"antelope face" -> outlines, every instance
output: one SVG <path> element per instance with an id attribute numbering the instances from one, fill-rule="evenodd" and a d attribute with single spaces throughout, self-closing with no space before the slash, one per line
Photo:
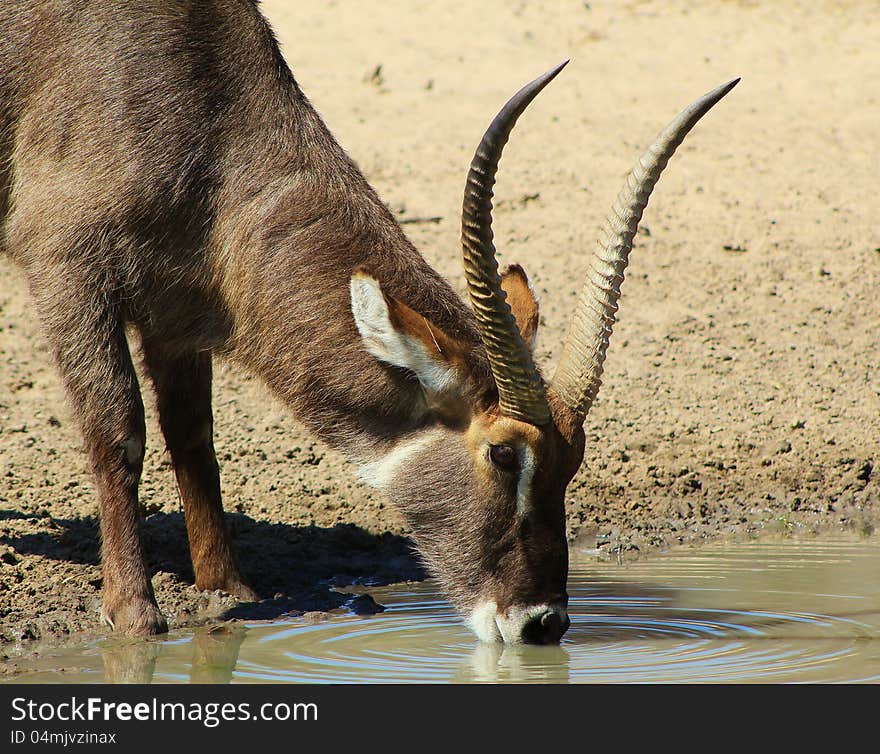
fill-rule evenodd
<path id="1" fill-rule="evenodd" d="M 408 522 L 423 560 L 478 636 L 485 641 L 556 643 L 568 627 L 566 583 L 568 564 L 564 499 L 566 487 L 582 462 L 585 437 L 577 414 L 549 394 L 547 418 L 537 423 L 504 414 L 488 369 L 473 363 L 480 358 L 401 302 L 385 295 L 376 279 L 361 271 L 351 282 L 352 311 L 366 349 L 383 362 L 407 370 L 417 377 L 424 397 L 424 411 L 415 428 L 361 469 L 362 479 L 386 492 Z M 521 267 L 511 267 L 500 280 L 518 327 L 533 343 L 539 307 Z"/>
<path id="2" fill-rule="evenodd" d="M 388 478 L 388 494 L 407 519 L 423 559 L 480 640 L 545 644 L 558 642 L 568 627 L 566 583 L 568 564 L 564 500 L 566 486 L 580 464 L 583 453 L 583 432 L 579 426 L 572 441 L 565 438 L 553 424 L 542 428 L 490 412 L 476 414 L 465 430 L 435 424 L 414 442 L 419 446 L 396 466 Z"/>
<path id="3" fill-rule="evenodd" d="M 572 438 L 566 438 L 553 422 L 540 427 L 493 412 L 478 413 L 458 441 L 461 448 L 458 461 L 465 470 L 458 478 L 468 477 L 467 487 L 451 500 L 435 500 L 426 505 L 431 491 L 422 489 L 419 504 L 411 497 L 402 506 L 409 516 L 422 552 L 475 633 L 483 640 L 543 644 L 557 643 L 568 627 L 566 582 L 568 570 L 568 551 L 564 503 L 566 487 L 579 466 L 583 455 L 583 432 L 579 425 Z M 454 479 L 457 468 L 447 469 Z M 459 513 L 450 517 L 450 506 Z"/>
<path id="4" fill-rule="evenodd" d="M 546 386 L 531 357 L 538 321 L 538 303 L 522 269 L 514 266 L 499 276 L 491 227 L 492 189 L 501 153 L 517 118 L 542 88 L 561 70 L 562 65 L 525 86 L 506 104 L 485 133 L 472 162 L 465 192 L 462 221 L 463 261 L 477 336 L 476 343 L 459 342 L 405 303 L 385 295 L 379 282 L 363 270 L 351 277 L 352 313 L 366 350 L 382 362 L 413 373 L 424 395 L 424 410 L 407 433 L 361 470 L 363 479 L 388 493 L 408 520 L 424 560 L 481 639 L 556 644 L 568 627 L 566 583 L 568 562 L 564 502 L 566 488 L 582 461 L 584 445 L 583 421 L 597 394 L 625 269 L 639 221 L 651 191 L 673 152 L 696 122 L 737 83 L 738 79 L 709 92 L 677 116 L 638 161 L 619 195 L 590 264 L 584 290 L 553 382 Z"/>

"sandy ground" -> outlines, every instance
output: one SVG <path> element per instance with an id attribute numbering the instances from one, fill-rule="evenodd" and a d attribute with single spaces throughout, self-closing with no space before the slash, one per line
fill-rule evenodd
<path id="1" fill-rule="evenodd" d="M 568 508 L 572 545 L 623 559 L 709 539 L 852 529 L 871 535 L 880 515 L 880 360 L 880 225 L 877 192 L 880 163 L 880 6 L 875 2 L 508 2 L 289 2 L 263 2 L 299 83 L 428 259 L 462 290 L 458 220 L 466 166 L 483 129 L 502 102 L 522 84 L 566 57 L 573 61 L 524 116 L 504 156 L 497 189 L 496 241 L 505 261 L 521 261 L 535 281 L 543 307 L 539 362 L 552 375 L 591 246 L 619 185 L 640 151 L 681 107 L 724 80 L 741 75 L 744 80 L 692 133 L 657 186 L 633 254 L 600 398 L 587 422 L 588 447 L 582 469 L 569 489 Z M 343 607 L 327 583 L 420 578 L 401 520 L 384 498 L 362 487 L 338 455 L 313 439 L 249 377 L 220 364 L 215 383 L 216 440 L 226 503 L 246 574 L 267 601 L 237 608 L 231 597 L 194 590 L 178 498 L 152 410 L 142 496 L 157 598 L 175 627 L 227 615 L 262 617 Z M 0 262 L 0 640 L 7 657 L 25 640 L 95 631 L 100 593 L 96 499 L 81 444 L 19 273 L 3 258 Z"/>

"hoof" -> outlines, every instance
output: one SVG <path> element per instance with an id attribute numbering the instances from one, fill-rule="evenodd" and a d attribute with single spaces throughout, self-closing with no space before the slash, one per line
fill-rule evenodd
<path id="1" fill-rule="evenodd" d="M 156 603 L 146 598 L 138 598 L 111 600 L 105 598 L 101 613 L 101 622 L 111 627 L 115 632 L 133 636 L 149 636 L 165 633 L 169 630 L 167 622 Z"/>
<path id="2" fill-rule="evenodd" d="M 204 591 L 212 591 L 219 590 L 235 596 L 240 602 L 259 602 L 260 598 L 253 589 L 250 588 L 240 576 L 230 576 L 223 578 L 213 578 L 201 580 L 197 578 L 196 583 L 197 588 Z"/>
<path id="3" fill-rule="evenodd" d="M 234 595 L 240 602 L 256 602 L 260 601 L 260 597 L 247 585 L 243 581 L 239 581 L 224 590 Z"/>

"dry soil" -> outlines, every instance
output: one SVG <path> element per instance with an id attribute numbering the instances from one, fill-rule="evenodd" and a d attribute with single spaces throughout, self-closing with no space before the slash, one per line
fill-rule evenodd
<path id="1" fill-rule="evenodd" d="M 600 398 L 588 419 L 586 458 L 567 495 L 571 544 L 610 557 L 630 558 L 705 540 L 855 529 L 871 537 L 879 516 L 880 308 L 880 229 L 877 176 L 880 172 L 880 5 L 872 0 L 845 2 L 551 2 L 386 0 L 369 3 L 266 0 L 262 5 L 302 88 L 428 259 L 463 291 L 458 225 L 465 170 L 480 135 L 495 111 L 517 87 L 566 57 L 572 62 L 523 117 L 506 151 L 497 186 L 496 241 L 503 260 L 523 263 L 543 301 L 539 362 L 551 374 L 597 231 L 630 165 L 659 129 L 693 98 L 737 75 L 743 82 L 698 125 L 673 159 L 654 193 L 632 256 Z M 312 438 L 250 377 L 221 364 L 214 384 L 216 440 L 227 509 L 246 574 L 267 600 L 238 607 L 230 596 L 194 590 L 178 496 L 148 395 L 148 456 L 141 490 L 150 562 L 159 601 L 174 627 L 231 616 L 256 618 L 346 608 L 329 584 L 422 577 L 392 502 L 360 485 L 339 455 Z M 0 256 L 0 642 L 7 657 L 25 640 L 96 632 L 101 581 L 96 498 L 79 438 L 20 274 Z"/>

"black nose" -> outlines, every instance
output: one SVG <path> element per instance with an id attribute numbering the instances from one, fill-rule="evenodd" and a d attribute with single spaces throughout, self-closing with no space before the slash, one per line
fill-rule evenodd
<path id="1" fill-rule="evenodd" d="M 523 642 L 530 644 L 557 644 L 570 625 L 570 619 L 565 612 L 549 609 L 543 613 L 533 618 L 523 627 L 522 636 Z"/>

